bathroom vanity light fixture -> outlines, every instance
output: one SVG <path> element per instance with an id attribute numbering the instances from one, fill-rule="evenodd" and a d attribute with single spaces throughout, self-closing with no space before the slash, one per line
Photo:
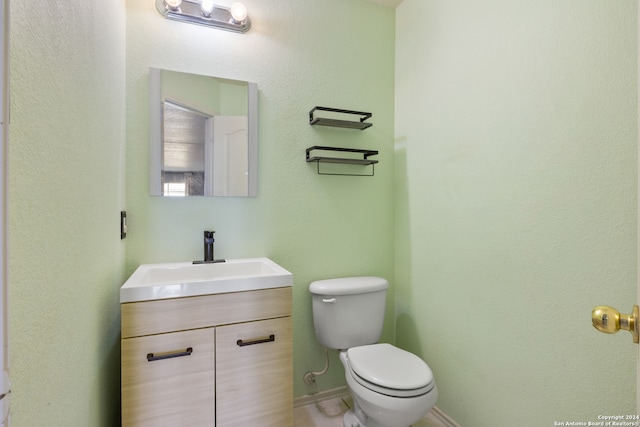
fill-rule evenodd
<path id="1" fill-rule="evenodd" d="M 248 16 L 246 7 L 241 3 L 233 3 L 230 8 L 214 5 L 212 0 L 156 0 L 156 8 L 165 18 L 201 25 L 242 33 L 247 32 L 251 26 L 251 22 Z"/>

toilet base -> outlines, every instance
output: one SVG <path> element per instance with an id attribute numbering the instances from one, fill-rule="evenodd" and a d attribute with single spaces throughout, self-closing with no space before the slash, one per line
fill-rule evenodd
<path id="1" fill-rule="evenodd" d="M 355 411 L 351 409 L 347 411 L 344 415 L 343 420 L 343 427 L 392 427 L 390 426 L 382 425 L 372 419 L 368 419 L 367 422 L 361 422 L 356 415 Z M 392 426 L 395 427 L 412 427 L 410 426 Z"/>
<path id="2" fill-rule="evenodd" d="M 344 414 L 343 421 L 343 427 L 362 427 L 362 425 L 357 419 L 353 410 L 349 410 Z"/>

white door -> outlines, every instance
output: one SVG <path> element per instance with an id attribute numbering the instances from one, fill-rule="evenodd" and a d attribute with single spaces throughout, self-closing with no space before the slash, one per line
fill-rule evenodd
<path id="1" fill-rule="evenodd" d="M 215 116 L 213 128 L 213 194 L 217 196 L 248 196 L 248 163 L 249 159 L 248 146 L 248 116 Z"/>
<path id="2" fill-rule="evenodd" d="M 637 391 L 636 395 L 637 401 L 636 413 L 640 415 L 640 345 L 638 348 L 638 353 L 636 375 L 636 383 Z M 638 91 L 639 95 L 638 100 L 640 101 L 640 6 L 638 9 L 638 50 L 639 48 L 638 57 L 638 70 L 639 70 L 637 78 L 638 84 Z M 640 256 L 637 260 L 638 262 L 637 277 L 637 294 L 636 299 L 638 304 L 640 305 L 640 279 L 638 279 L 640 275 Z M 638 241 L 639 243 L 637 247 L 640 248 L 640 193 L 639 191 L 638 200 L 638 206 L 637 210 L 638 224 L 637 229 Z M 640 155 L 640 102 L 638 107 L 639 118 L 638 116 L 638 134 L 639 132 L 638 151 Z M 640 183 L 640 156 L 638 156 L 638 177 L 639 175 L 638 183 Z"/>
<path id="3" fill-rule="evenodd" d="M 638 345 L 640 340 L 640 257 L 637 257 L 636 290 L 636 304 L 631 310 L 627 307 L 619 307 L 625 313 L 622 314 L 614 308 L 606 306 L 600 306 L 595 308 L 592 314 L 592 320 L 595 327 L 603 332 L 610 333 L 614 333 L 622 329 L 631 331 L 633 340 Z M 637 366 L 636 369 L 636 414 L 640 415 L 640 345 L 636 347 Z M 638 115 L 637 120 L 637 147 L 638 153 L 637 162 L 637 167 L 638 183 L 640 183 L 640 103 L 638 103 L 637 110 Z M 637 21 L 638 29 L 637 33 L 638 41 L 638 66 L 637 83 L 638 99 L 640 102 L 640 8 L 638 8 L 638 14 Z M 637 235 L 637 248 L 640 248 L 640 185 L 637 189 L 638 194 L 637 217 L 636 229 Z"/>

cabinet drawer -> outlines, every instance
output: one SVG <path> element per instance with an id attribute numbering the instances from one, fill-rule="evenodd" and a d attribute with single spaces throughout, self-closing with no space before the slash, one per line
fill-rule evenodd
<path id="1" fill-rule="evenodd" d="M 196 425 L 201 426 L 215 426 L 215 379 L 214 360 L 215 328 L 204 329 L 127 339 L 122 339 L 122 427 Z"/>
<path id="2" fill-rule="evenodd" d="M 287 316 L 291 316 L 292 298 L 291 287 L 279 288 L 222 294 L 205 295 L 201 296 L 121 304 L 122 322 L 122 337 L 126 338 L 235 323 Z"/>
<path id="3" fill-rule="evenodd" d="M 259 426 L 264 427 L 293 427 L 292 402 L 293 398 L 292 357 L 292 326 L 291 317 L 275 319 L 224 326 L 216 328 L 216 394 L 217 398 L 216 413 L 217 425 L 227 427 Z"/>

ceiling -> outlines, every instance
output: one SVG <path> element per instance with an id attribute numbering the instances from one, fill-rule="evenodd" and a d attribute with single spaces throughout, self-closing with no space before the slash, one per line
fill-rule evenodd
<path id="1" fill-rule="evenodd" d="M 394 8 L 400 4 L 403 0 L 368 0 L 374 3 L 380 4 L 389 7 Z"/>

